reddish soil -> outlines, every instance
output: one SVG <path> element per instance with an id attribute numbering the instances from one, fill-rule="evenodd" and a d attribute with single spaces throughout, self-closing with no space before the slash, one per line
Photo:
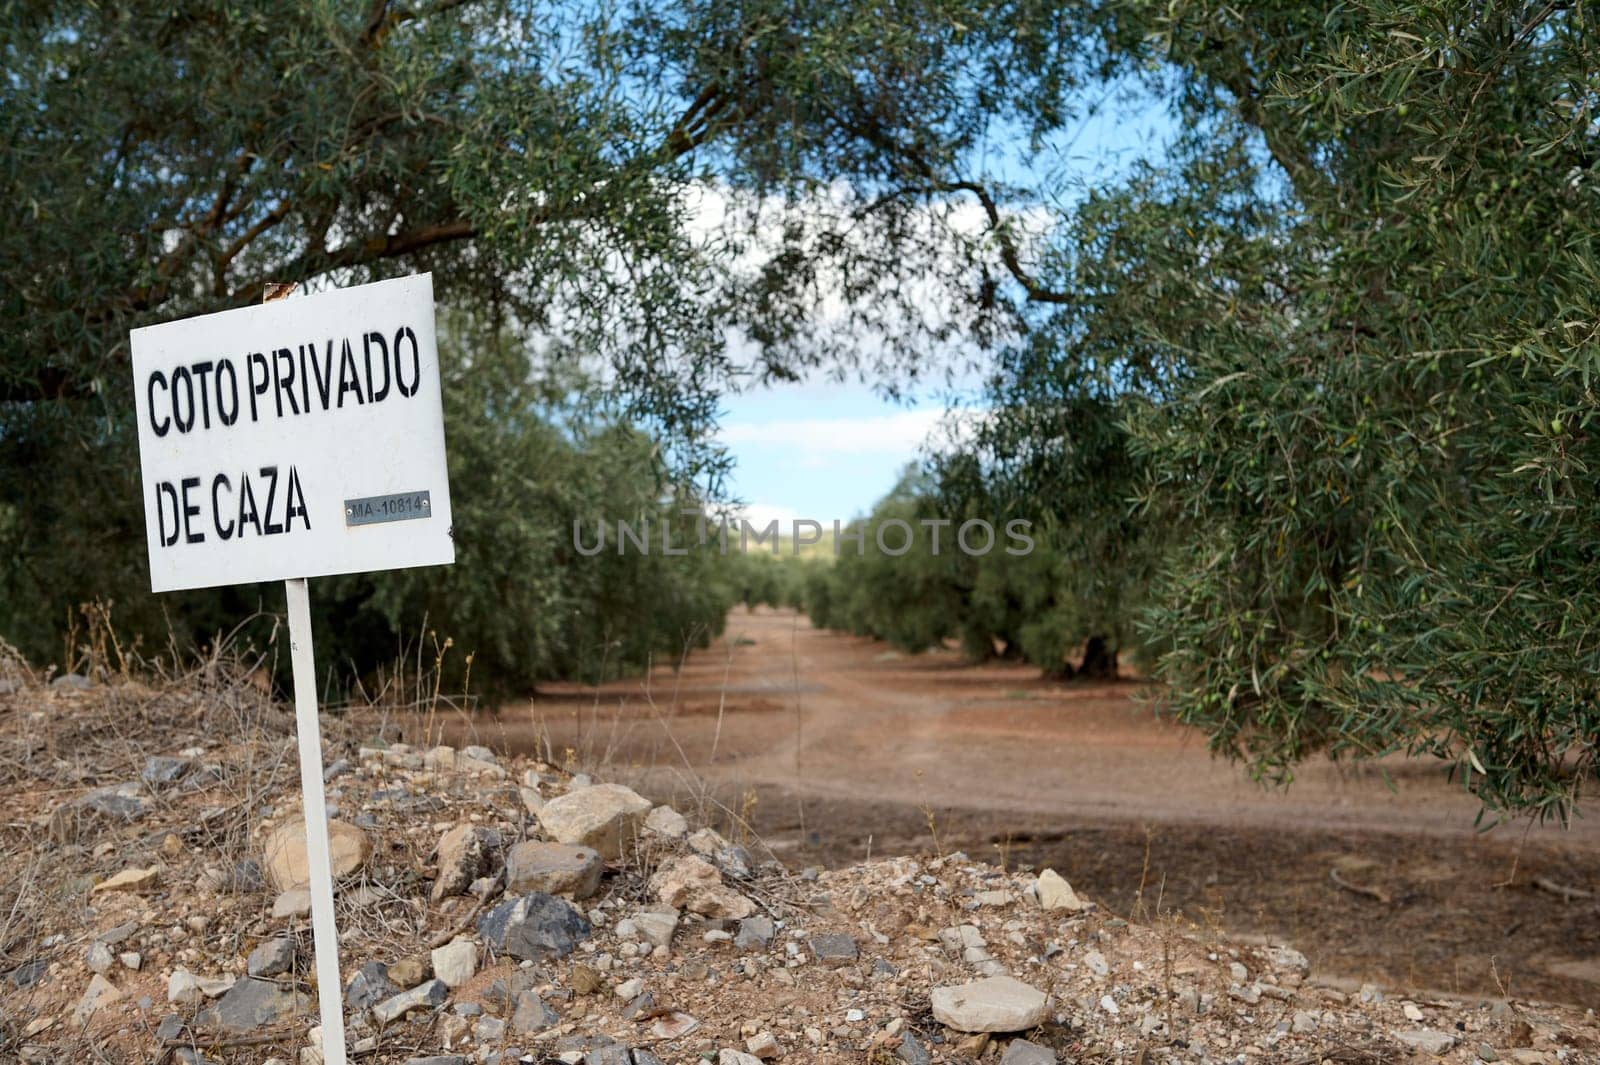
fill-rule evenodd
<path id="1" fill-rule="evenodd" d="M 970 665 L 948 650 L 904 657 L 871 640 L 816 630 L 793 612 L 740 609 L 717 644 L 643 677 L 595 688 L 558 687 L 453 731 L 514 752 L 544 749 L 636 779 L 644 789 L 686 807 L 697 800 L 743 815 L 757 834 L 793 865 L 839 865 L 871 854 L 962 849 L 978 857 L 1053 866 L 1087 894 L 1133 917 L 1167 911 L 1239 932 L 1283 937 L 1304 951 L 1323 974 L 1471 995 L 1517 994 L 1600 1007 L 1600 823 L 1579 820 L 1571 829 L 1514 822 L 1479 832 L 1476 802 L 1445 779 L 1438 763 L 1398 760 L 1362 767 L 1309 763 L 1287 791 L 1264 789 L 1234 765 L 1212 759 L 1200 735 L 1158 718 L 1135 683 L 1048 683 L 1027 667 L 1005 664 Z"/>

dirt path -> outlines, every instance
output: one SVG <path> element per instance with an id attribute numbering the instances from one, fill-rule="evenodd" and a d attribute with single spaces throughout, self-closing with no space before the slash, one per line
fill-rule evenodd
<path id="1" fill-rule="evenodd" d="M 1537 994 L 1600 1005 L 1600 910 L 1593 898 L 1562 898 L 1537 882 L 1600 893 L 1600 821 L 1579 821 L 1572 830 L 1518 823 L 1481 834 L 1474 825 L 1477 804 L 1444 778 L 1437 764 L 1396 760 L 1379 767 L 1303 766 L 1288 791 L 1264 789 L 1236 767 L 1211 758 L 1200 735 L 1156 718 L 1132 682 L 1092 685 L 1046 683 L 1027 666 L 965 664 L 952 652 L 903 656 L 874 641 L 814 630 L 801 615 L 764 610 L 734 612 L 723 639 L 674 668 L 598 689 L 561 688 L 475 724 L 480 740 L 520 751 L 538 746 L 631 773 L 645 788 L 685 805 L 704 799 L 739 812 L 793 864 L 832 864 L 890 851 L 955 849 L 1055 867 L 1096 897 L 1125 912 L 1162 910 L 1244 931 L 1289 937 L 1325 968 L 1347 976 L 1460 992 Z"/>

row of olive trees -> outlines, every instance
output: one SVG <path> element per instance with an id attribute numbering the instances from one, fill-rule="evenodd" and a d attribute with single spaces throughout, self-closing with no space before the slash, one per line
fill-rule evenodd
<path id="1" fill-rule="evenodd" d="M 1152 561 L 1139 545 L 1085 545 L 1073 530 L 1048 513 L 1024 517 L 999 507 L 993 494 L 977 498 L 964 457 L 951 454 L 926 467 L 913 467 L 869 515 L 852 523 L 832 555 L 780 561 L 758 555 L 746 560 L 746 600 L 803 609 L 817 626 L 880 638 L 913 653 L 953 641 L 972 660 L 998 657 L 1034 663 L 1051 677 L 1114 677 L 1123 653 L 1147 658 L 1152 647 L 1136 624 Z M 1085 565 L 1090 550 L 1103 553 L 1098 569 Z"/>

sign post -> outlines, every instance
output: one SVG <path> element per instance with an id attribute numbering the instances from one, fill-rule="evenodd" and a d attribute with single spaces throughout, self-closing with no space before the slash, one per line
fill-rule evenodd
<path id="1" fill-rule="evenodd" d="M 305 824 L 317 988 L 325 1065 L 347 1064 L 307 577 L 454 562 L 431 277 L 420 275 L 282 302 L 294 285 L 268 285 L 263 305 L 134 330 L 131 345 L 152 590 L 156 592 L 283 579 L 285 583 Z"/>

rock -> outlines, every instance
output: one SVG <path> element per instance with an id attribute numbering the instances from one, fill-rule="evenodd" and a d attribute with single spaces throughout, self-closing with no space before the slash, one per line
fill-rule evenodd
<path id="1" fill-rule="evenodd" d="M 96 974 L 105 975 L 111 970 L 114 964 L 114 960 L 110 947 L 99 941 L 92 942 L 86 952 L 86 963 L 89 969 Z"/>
<path id="2" fill-rule="evenodd" d="M 587 965 L 580 963 L 573 966 L 568 975 L 568 981 L 573 991 L 579 995 L 589 995 L 599 990 L 603 983 L 603 978 L 597 970 Z"/>
<path id="3" fill-rule="evenodd" d="M 157 1026 L 155 1034 L 157 1039 L 163 1042 L 174 1042 L 181 1037 L 187 1026 L 183 1017 L 175 1012 L 164 1016 Z"/>
<path id="4" fill-rule="evenodd" d="M 1266 954 L 1270 967 L 1278 971 L 1295 973 L 1303 977 L 1308 976 L 1311 968 L 1309 961 L 1303 953 L 1287 945 L 1275 945 L 1268 948 Z"/>
<path id="5" fill-rule="evenodd" d="M 468 1059 L 462 1055 L 432 1055 L 407 1058 L 404 1065 L 468 1065 Z"/>
<path id="6" fill-rule="evenodd" d="M 746 1040 L 746 1048 L 751 1055 L 760 1060 L 773 1060 L 781 1056 L 783 1050 L 771 1032 L 762 1032 Z"/>
<path id="7" fill-rule="evenodd" d="M 836 966 L 855 961 L 858 956 L 858 947 L 853 937 L 840 933 L 814 935 L 809 941 L 809 947 L 814 958 L 820 962 Z"/>
<path id="8" fill-rule="evenodd" d="M 559 842 L 590 847 L 598 851 L 604 858 L 614 860 L 622 857 L 624 847 L 636 834 L 652 805 L 629 788 L 612 783 L 577 789 L 545 803 L 537 815 L 545 830 Z"/>
<path id="9" fill-rule="evenodd" d="M 276 982 L 247 976 L 234 983 L 227 993 L 196 1017 L 196 1025 L 235 1034 L 248 1033 L 279 1022 L 309 1007 L 309 1001 L 291 988 Z"/>
<path id="10" fill-rule="evenodd" d="M 906 1065 L 931 1065 L 932 1059 L 929 1053 L 916 1037 L 908 1033 L 900 1035 L 900 1045 L 896 1048 L 895 1056 Z"/>
<path id="11" fill-rule="evenodd" d="M 138 891 L 147 890 L 156 886 L 160 879 L 160 866 L 151 866 L 146 868 L 127 868 L 96 885 L 90 890 L 90 895 L 113 891 Z"/>
<path id="12" fill-rule="evenodd" d="M 1046 1015 L 1047 998 L 1043 993 L 1009 976 L 996 976 L 960 985 L 935 988 L 931 995 L 932 1012 L 938 1021 L 960 1032 L 980 1033 L 1024 1031 L 1042 1023 Z"/>
<path id="13" fill-rule="evenodd" d="M 435 949 L 431 953 L 434 975 L 452 989 L 459 987 L 472 978 L 477 972 L 479 948 L 477 943 L 471 939 L 457 938 L 450 943 Z"/>
<path id="14" fill-rule="evenodd" d="M 296 949 L 294 940 L 285 936 L 279 936 L 263 941 L 253 950 L 247 960 L 247 974 L 256 977 L 270 977 L 290 972 L 294 964 Z"/>
<path id="15" fill-rule="evenodd" d="M 1056 1065 L 1058 1059 L 1053 1051 L 1024 1039 L 1012 1040 L 1001 1059 L 1000 1065 Z"/>
<path id="16" fill-rule="evenodd" d="M 394 995 L 398 989 L 388 979 L 388 967 L 377 961 L 369 961 L 361 967 L 345 988 L 345 1002 L 352 1011 L 366 1009 Z"/>
<path id="17" fill-rule="evenodd" d="M 188 772 L 192 764 L 188 759 L 158 756 L 148 756 L 140 776 L 141 781 L 153 788 L 157 788 L 177 782 Z"/>
<path id="18" fill-rule="evenodd" d="M 487 829 L 473 824 L 460 824 L 447 831 L 438 844 L 437 872 L 432 893 L 433 900 L 438 901 L 445 897 L 464 894 L 473 882 L 487 871 L 490 861 L 493 838 Z"/>
<path id="19" fill-rule="evenodd" d="M 761 1065 L 760 1059 L 747 1053 L 727 1048 L 719 1050 L 717 1065 Z"/>
<path id="20" fill-rule="evenodd" d="M 373 1015 L 381 1024 L 387 1024 L 399 1019 L 412 1010 L 437 1007 L 445 1003 L 449 996 L 449 989 L 441 980 L 433 979 L 402 992 L 372 1008 Z"/>
<path id="21" fill-rule="evenodd" d="M 1291 1019 L 1291 1025 L 1292 1031 L 1298 1034 L 1308 1034 L 1316 1031 L 1318 1027 L 1318 1021 L 1316 1017 L 1307 1011 L 1295 1011 Z"/>
<path id="22" fill-rule="evenodd" d="M 669 839 L 682 839 L 688 834 L 688 822 L 683 816 L 670 806 L 661 805 L 652 809 L 644 820 L 644 830 Z"/>
<path id="23" fill-rule="evenodd" d="M 729 845 L 727 840 L 714 830 L 709 828 L 703 828 L 687 836 L 687 841 L 691 849 L 702 856 L 711 857 L 720 851 L 726 849 Z"/>
<path id="24" fill-rule="evenodd" d="M 764 950 L 768 948 L 775 934 L 774 924 L 770 916 L 758 915 L 741 920 L 734 940 L 735 946 L 742 950 Z"/>
<path id="25" fill-rule="evenodd" d="M 36 958 L 24 962 L 8 973 L 7 977 L 14 986 L 24 989 L 34 986 L 43 978 L 48 969 L 48 962 L 41 958 Z"/>
<path id="26" fill-rule="evenodd" d="M 583 915 L 563 899 L 543 893 L 536 892 L 503 902 L 479 918 L 478 930 L 495 949 L 522 960 L 539 961 L 566 956 L 591 934 L 591 926 Z"/>
<path id="27" fill-rule="evenodd" d="M 1392 1037 L 1407 1047 L 1437 1056 L 1443 1056 L 1456 1044 L 1456 1036 L 1428 1029 L 1392 1030 Z"/>
<path id="28" fill-rule="evenodd" d="M 723 884 L 720 872 L 708 862 L 698 857 L 688 856 L 678 859 L 652 876 L 649 884 L 660 900 L 668 905 L 714 918 L 741 919 L 751 915 L 755 908 L 751 901 Z"/>
<path id="29" fill-rule="evenodd" d="M 1069 912 L 1080 912 L 1089 908 L 1090 904 L 1079 898 L 1068 882 L 1052 869 L 1046 869 L 1040 874 L 1036 886 L 1036 891 L 1041 908 L 1047 911 L 1063 910 Z"/>
<path id="30" fill-rule="evenodd" d="M 536 992 L 529 990 L 523 990 L 515 994 L 510 1024 L 511 1030 L 518 1034 L 533 1034 L 549 1028 L 560 1022 L 560 1016 L 546 1004 Z"/>
<path id="31" fill-rule="evenodd" d="M 686 1035 L 700 1027 L 698 1019 L 688 1014 L 678 1011 L 674 1011 L 664 1016 L 656 1017 L 649 1030 L 651 1035 L 657 1040 L 672 1040 Z"/>
<path id="32" fill-rule="evenodd" d="M 138 972 L 142 967 L 142 953 L 130 951 L 118 954 L 118 959 L 123 966 L 128 970 Z"/>
<path id="33" fill-rule="evenodd" d="M 53 678 L 50 682 L 50 688 L 54 690 L 83 691 L 93 687 L 93 681 L 83 675 L 69 672 Z"/>
<path id="34" fill-rule="evenodd" d="M 52 839 L 60 845 L 72 844 L 107 824 L 126 824 L 144 817 L 148 811 L 148 806 L 143 797 L 144 787 L 140 782 L 129 782 L 101 788 L 59 807 L 52 813 L 49 828 Z"/>
<path id="35" fill-rule="evenodd" d="M 632 918 L 633 923 L 641 937 L 653 947 L 670 947 L 671 941 L 679 922 L 676 912 L 666 913 L 651 911 L 641 911 Z"/>
<path id="36" fill-rule="evenodd" d="M 309 890 L 304 888 L 296 888 L 281 892 L 274 901 L 271 911 L 272 918 L 277 919 L 306 916 L 310 913 L 311 901 Z"/>
<path id="37" fill-rule="evenodd" d="M 84 993 L 73 1012 L 73 1023 L 80 1028 L 90 1019 L 95 1012 L 110 1005 L 121 998 L 121 992 L 101 974 L 94 974 L 91 979 Z"/>
<path id="38" fill-rule="evenodd" d="M 216 998 L 225 994 L 233 987 L 236 981 L 234 977 L 223 977 L 211 978 L 199 976 L 179 967 L 168 977 L 167 999 L 169 1003 L 196 1004 L 205 999 Z"/>
<path id="39" fill-rule="evenodd" d="M 309 886 L 309 872 L 306 854 L 306 827 L 302 818 L 280 826 L 270 834 L 264 846 L 263 857 L 265 873 L 276 889 L 280 892 Z M 335 880 L 352 874 L 361 868 L 370 857 L 372 849 L 371 840 L 363 830 L 346 822 L 330 819 L 328 825 L 331 874 Z"/>
<path id="40" fill-rule="evenodd" d="M 481 1016 L 474 1023 L 472 1031 L 474 1039 L 482 1044 L 497 1044 L 503 1041 L 508 1029 L 507 1021 L 496 1017 Z"/>
<path id="41" fill-rule="evenodd" d="M 506 863 L 507 891 L 518 893 L 535 891 L 568 896 L 574 899 L 587 899 L 598 892 L 604 864 L 598 852 L 590 847 L 537 841 L 526 841 L 513 846 L 508 853 Z"/>
<path id="42" fill-rule="evenodd" d="M 652 992 L 645 992 L 635 996 L 628 1001 L 621 1014 L 622 1018 L 626 1020 L 632 1020 L 638 1018 L 642 1015 L 646 1017 L 653 1016 L 658 1010 L 658 1003 Z"/>
<path id="43" fill-rule="evenodd" d="M 402 990 L 413 988 L 433 976 L 431 953 L 416 953 L 405 957 L 389 965 L 387 971 L 387 978 L 390 983 Z"/>

